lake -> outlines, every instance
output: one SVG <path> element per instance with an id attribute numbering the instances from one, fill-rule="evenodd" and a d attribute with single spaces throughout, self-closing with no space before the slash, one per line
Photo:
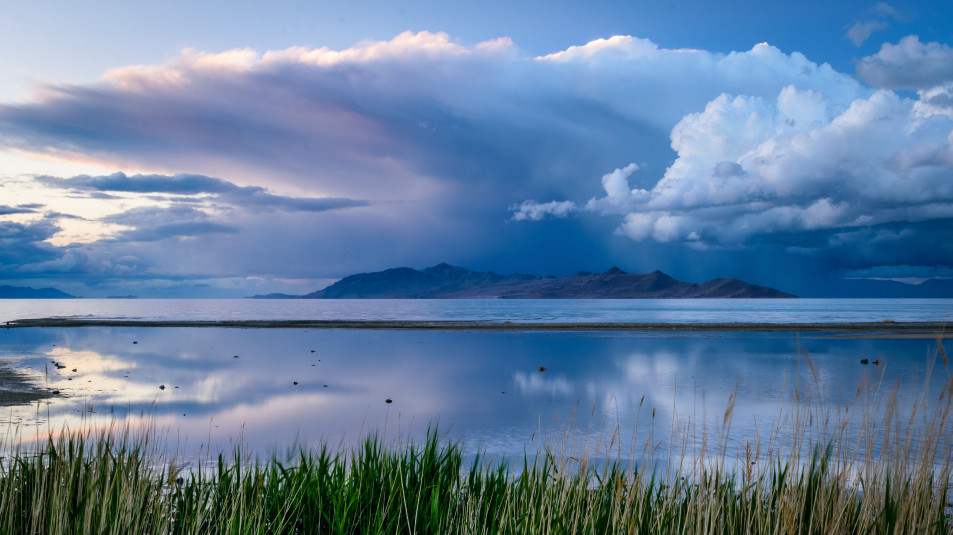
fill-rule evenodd
<path id="1" fill-rule="evenodd" d="M 60 390 L 61 396 L 34 404 L 0 408 L 3 420 L 23 438 L 68 426 L 103 425 L 115 417 L 151 420 L 187 458 L 231 448 L 238 441 L 259 456 L 284 451 L 294 444 L 349 443 L 370 432 L 382 433 L 388 441 L 421 438 L 432 423 L 448 438 L 462 441 L 466 448 L 519 459 L 527 448 L 533 453 L 541 435 L 564 429 L 572 419 L 572 437 L 584 439 L 600 436 L 624 450 L 692 423 L 694 433 L 723 431 L 725 408 L 734 405 L 728 448 L 735 452 L 784 420 L 779 409 L 791 405 L 795 390 L 818 407 L 858 406 L 864 396 L 884 396 L 896 389 L 901 404 L 908 407 L 924 393 L 933 400 L 950 376 L 942 361 L 929 373 L 938 355 L 938 341 L 869 339 L 787 333 L 489 332 L 407 330 L 85 327 L 0 329 L 0 362 L 46 388 Z M 801 300 L 505 301 L 422 301 L 92 300 L 0 302 L 3 318 L 62 316 L 167 319 L 430 319 L 534 321 L 743 321 L 875 321 L 887 317 L 897 320 L 930 321 L 945 318 L 953 306 L 952 300 Z"/>
<path id="2" fill-rule="evenodd" d="M 348 300 L 162 299 L 99 299 L 21 300 L 0 300 L 0 322 L 29 318 L 66 317 L 140 319 L 153 320 L 416 320 L 544 322 L 664 322 L 689 323 L 734 322 L 801 323 L 865 322 L 892 319 L 896 321 L 945 321 L 953 319 L 953 299 L 639 299 L 507 300 L 492 299 Z"/>

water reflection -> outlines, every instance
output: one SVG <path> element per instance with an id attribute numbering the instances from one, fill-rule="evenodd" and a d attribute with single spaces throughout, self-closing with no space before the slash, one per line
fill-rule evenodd
<path id="1" fill-rule="evenodd" d="M 768 335 L 721 334 L 664 337 L 634 333 L 582 333 L 223 329 L 215 328 L 0 329 L 0 358 L 46 388 L 60 390 L 63 395 L 47 402 L 1 408 L 5 421 L 21 425 L 20 433 L 104 423 L 114 416 L 151 417 L 187 454 L 228 449 L 238 439 L 262 455 L 296 442 L 348 442 L 373 431 L 391 438 L 420 438 L 434 421 L 451 437 L 462 439 L 469 450 L 519 457 L 541 430 L 572 421 L 581 437 L 619 428 L 625 448 L 651 434 L 667 438 L 673 428 L 690 421 L 716 435 L 722 428 L 726 408 L 734 398 L 730 448 L 740 449 L 756 433 L 777 423 L 782 402 L 789 403 L 796 388 L 815 394 L 823 405 L 840 406 L 855 399 L 859 383 L 900 385 L 901 400 L 910 403 L 921 391 L 937 342 L 918 340 L 866 340 Z M 933 400 L 950 373 L 941 366 L 928 382 Z M 878 366 L 860 364 L 861 358 L 880 361 Z M 640 437 L 630 436 L 638 422 Z"/>

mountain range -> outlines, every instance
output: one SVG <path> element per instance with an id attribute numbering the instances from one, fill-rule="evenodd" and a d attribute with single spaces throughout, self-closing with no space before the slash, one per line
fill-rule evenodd
<path id="1" fill-rule="evenodd" d="M 0 285 L 0 299 L 62 299 L 74 298 L 76 297 L 54 288 L 40 288 L 22 287 L 6 285 Z"/>
<path id="2" fill-rule="evenodd" d="M 701 284 L 680 281 L 659 271 L 643 274 L 626 273 L 615 266 L 603 273 L 580 272 L 566 277 L 542 277 L 524 274 L 502 275 L 492 272 L 477 272 L 443 263 L 421 270 L 404 267 L 348 276 L 321 290 L 300 296 L 281 294 L 256 295 L 252 298 L 316 299 L 407 298 L 488 298 L 515 299 L 586 298 L 787 298 L 795 296 L 772 288 L 750 284 L 737 279 L 715 279 Z"/>

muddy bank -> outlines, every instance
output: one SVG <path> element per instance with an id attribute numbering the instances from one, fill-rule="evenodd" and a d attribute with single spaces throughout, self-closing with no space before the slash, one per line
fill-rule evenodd
<path id="1" fill-rule="evenodd" d="M 59 395 L 57 391 L 38 386 L 31 378 L 14 368 L 6 365 L 0 365 L 0 407 L 33 403 L 39 400 L 51 398 Z"/>

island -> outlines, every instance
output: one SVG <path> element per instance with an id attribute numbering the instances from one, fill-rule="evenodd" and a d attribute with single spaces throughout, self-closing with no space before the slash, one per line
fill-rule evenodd
<path id="1" fill-rule="evenodd" d="M 405 267 L 395 268 L 377 272 L 350 275 L 321 290 L 304 295 L 291 295 L 279 293 L 251 296 L 258 299 L 457 299 L 480 298 L 515 299 L 626 299 L 649 298 L 792 298 L 797 297 L 773 288 L 752 284 L 733 278 L 720 278 L 701 283 L 695 283 L 680 281 L 658 270 L 644 274 L 633 274 L 614 267 L 602 273 L 579 272 L 565 277 L 543 277 L 525 274 L 502 275 L 494 272 L 477 272 L 444 263 L 421 270 Z"/>

